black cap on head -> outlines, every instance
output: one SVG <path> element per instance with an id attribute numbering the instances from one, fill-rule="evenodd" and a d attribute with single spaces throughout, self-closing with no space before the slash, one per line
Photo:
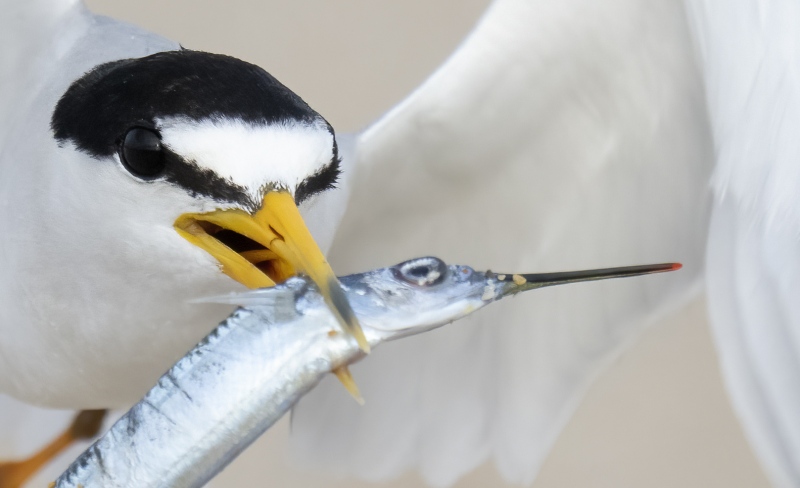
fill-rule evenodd
<path id="1" fill-rule="evenodd" d="M 285 121 L 298 121 L 310 123 L 323 119 L 299 97 L 260 67 L 229 56 L 189 50 L 159 52 L 143 58 L 119 60 L 99 65 L 74 82 L 59 100 L 51 120 L 51 125 L 55 138 L 60 142 L 71 140 L 79 149 L 97 157 L 107 156 L 115 152 L 119 140 L 132 125 L 152 126 L 156 117 L 181 117 L 195 121 L 218 118 L 231 118 L 255 124 L 270 124 Z"/>

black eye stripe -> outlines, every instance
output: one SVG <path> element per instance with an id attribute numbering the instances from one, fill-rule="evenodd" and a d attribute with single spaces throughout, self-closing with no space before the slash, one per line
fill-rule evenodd
<path id="1" fill-rule="evenodd" d="M 327 190 L 335 188 L 341 173 L 340 164 L 341 160 L 338 156 L 335 145 L 334 148 L 334 156 L 331 162 L 313 175 L 307 178 L 296 187 L 295 196 L 295 201 L 298 205 L 312 196 Z"/>
<path id="2" fill-rule="evenodd" d="M 207 197 L 219 202 L 228 202 L 237 203 L 251 211 L 258 210 L 260 202 L 251 199 L 246 189 L 230 180 L 220 176 L 212 170 L 200 167 L 197 163 L 191 160 L 187 160 L 168 150 L 164 150 L 168 163 L 163 175 L 165 180 L 185 190 L 194 197 Z"/>

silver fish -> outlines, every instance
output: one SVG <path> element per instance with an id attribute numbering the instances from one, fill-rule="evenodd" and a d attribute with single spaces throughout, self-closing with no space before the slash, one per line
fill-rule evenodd
<path id="1" fill-rule="evenodd" d="M 365 357 L 354 338 L 343 330 L 311 279 L 296 276 L 275 287 L 222 297 L 212 300 L 242 306 L 169 370 L 150 391 L 69 467 L 54 484 L 59 488 L 201 487 L 288 411 L 328 373 L 346 371 L 346 366 Z M 388 267 L 340 278 L 341 284 L 372 348 L 380 343 L 430 330 L 456 320 L 506 296 L 531 289 L 574 282 L 631 276 L 679 269 L 679 264 L 663 264 L 560 273 L 530 274 L 505 274 L 478 272 L 467 266 L 449 265 L 434 257 L 423 257 Z"/>

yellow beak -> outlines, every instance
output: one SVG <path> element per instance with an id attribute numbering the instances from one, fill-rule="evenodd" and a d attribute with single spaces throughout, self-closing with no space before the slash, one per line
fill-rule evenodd
<path id="1" fill-rule="evenodd" d="M 354 337 L 362 350 L 369 353 L 369 346 L 359 324 L 333 271 L 308 230 L 291 195 L 287 192 L 271 191 L 264 198 L 261 209 L 253 215 L 239 209 L 221 210 L 200 214 L 183 214 L 173 224 L 179 234 L 217 259 L 223 272 L 235 280 L 250 288 L 270 287 L 298 273 L 305 273 L 317 284 L 326 302 L 333 311 L 346 331 Z"/>

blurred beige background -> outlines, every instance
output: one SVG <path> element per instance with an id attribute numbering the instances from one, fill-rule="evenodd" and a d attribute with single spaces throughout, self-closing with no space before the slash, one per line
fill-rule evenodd
<path id="1" fill-rule="evenodd" d="M 86 0 L 92 10 L 134 23 L 193 48 L 232 55 L 262 66 L 303 97 L 341 132 L 359 129 L 393 106 L 425 79 L 458 44 L 488 5 L 488 0 L 469 0 L 382 2 L 359 0 L 277 2 L 248 0 L 222 1 L 201 0 L 117 2 L 109 0 Z M 562 434 L 546 462 L 534 487 L 756 487 L 769 485 L 745 440 L 729 405 L 721 380 L 701 300 L 686 310 L 653 326 L 601 375 Z M 336 479 L 291 466 L 282 448 L 289 429 L 286 419 L 237 460 L 215 481 L 216 486 L 354 487 L 377 485 Z M 506 486 L 488 463 L 458 483 L 458 487 Z M 423 486 L 421 479 L 411 473 L 382 487 Z"/>

